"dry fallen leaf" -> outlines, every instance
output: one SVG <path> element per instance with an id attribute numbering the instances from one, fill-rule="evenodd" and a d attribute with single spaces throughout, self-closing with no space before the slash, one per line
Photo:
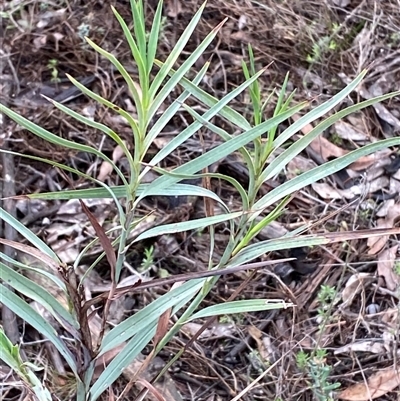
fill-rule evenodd
<path id="1" fill-rule="evenodd" d="M 379 256 L 377 266 L 377 270 L 379 275 L 384 277 L 386 285 L 386 288 L 392 291 L 396 290 L 399 286 L 400 282 L 400 277 L 395 274 L 394 270 L 393 270 L 398 249 L 399 245 L 396 245 L 392 247 L 383 251 Z"/>
<path id="2" fill-rule="evenodd" d="M 113 127 L 114 131 L 119 131 L 121 134 L 122 127 L 130 127 L 128 120 L 124 117 L 120 115 L 112 115 L 108 113 L 106 113 L 104 117 L 104 123 L 108 125 Z M 131 132 L 127 130 L 123 132 Z"/>
<path id="3" fill-rule="evenodd" d="M 341 296 L 343 303 L 343 307 L 349 307 L 351 304 L 354 298 L 360 291 L 365 290 L 366 285 L 374 281 L 373 275 L 366 273 L 358 273 L 352 275 L 347 282 Z"/>
<path id="4" fill-rule="evenodd" d="M 366 352 L 376 354 L 385 354 L 387 351 L 384 344 L 378 341 L 365 340 L 363 341 L 347 344 L 345 346 L 338 348 L 334 351 L 334 355 L 351 353 L 356 352 Z"/>
<path id="5" fill-rule="evenodd" d="M 387 72 L 383 74 L 381 74 L 377 80 L 369 87 L 369 91 L 373 97 L 378 97 L 395 90 L 397 89 L 397 81 L 395 72 L 394 71 L 392 72 Z"/>
<path id="6" fill-rule="evenodd" d="M 164 136 L 160 136 L 156 138 L 155 139 L 153 142 L 158 149 L 162 149 L 170 142 L 172 138 L 170 136 L 166 135 Z"/>
<path id="7" fill-rule="evenodd" d="M 42 29 L 48 26 L 51 22 L 56 22 L 53 20 L 58 20 L 62 18 L 65 14 L 67 12 L 67 8 L 64 8 L 53 11 L 51 10 L 39 14 L 40 18 L 40 20 L 36 23 L 36 27 L 40 29 Z"/>
<path id="8" fill-rule="evenodd" d="M 287 234 L 288 233 L 288 229 L 284 227 L 282 223 L 276 221 L 272 221 L 272 222 L 262 229 L 260 233 L 259 234 L 259 238 L 262 240 L 267 239 L 280 238 Z M 261 218 L 257 218 L 256 220 L 257 222 L 261 220 Z"/>
<path id="9" fill-rule="evenodd" d="M 393 176 L 389 178 L 389 193 L 392 194 L 399 194 L 400 192 L 400 183 L 399 179 Z"/>
<path id="10" fill-rule="evenodd" d="M 382 103 L 376 103 L 371 106 L 375 109 L 376 114 L 383 120 L 393 127 L 394 127 L 395 132 L 400 130 L 400 120 L 391 113 Z M 359 94 L 363 98 L 368 100 L 374 97 L 368 89 L 364 85 L 360 85 L 356 90 Z M 342 72 L 337 75 L 347 84 L 350 83 L 350 79 Z M 377 88 L 373 91 L 376 93 Z M 388 135 L 389 137 L 393 135 Z"/>
<path id="11" fill-rule="evenodd" d="M 373 193 L 389 185 L 389 179 L 385 176 L 379 176 L 378 178 L 373 180 L 370 182 L 360 183 L 359 185 L 355 185 L 350 188 L 341 190 L 333 187 L 326 183 L 313 183 L 312 188 L 324 199 L 352 199 L 356 196 L 368 193 Z"/>
<path id="12" fill-rule="evenodd" d="M 394 226 L 394 222 L 399 218 L 400 214 L 400 203 L 396 203 L 393 207 L 389 209 L 387 216 L 383 219 L 378 219 L 376 228 L 391 228 Z M 385 245 L 390 236 L 385 235 L 375 237 L 370 237 L 367 243 L 369 248 L 368 254 L 373 255 L 377 254 Z"/>
<path id="13" fill-rule="evenodd" d="M 316 163 L 308 158 L 301 156 L 297 156 L 290 160 L 287 166 L 287 171 L 286 175 L 288 179 L 290 179 L 294 178 L 302 173 L 303 173 L 310 170 L 315 167 L 317 167 Z"/>
<path id="14" fill-rule="evenodd" d="M 235 338 L 234 335 L 236 330 L 234 324 L 224 324 L 218 323 L 208 328 L 200 334 L 199 339 L 206 339 L 213 338 L 211 339 L 226 338 Z M 194 336 L 202 327 L 204 325 L 192 322 L 189 322 L 182 326 L 181 331 L 185 333 L 190 336 Z"/>
<path id="15" fill-rule="evenodd" d="M 380 370 L 369 377 L 366 383 L 364 382 L 351 386 L 337 394 L 338 398 L 343 400 L 352 401 L 366 401 L 380 397 L 393 390 L 400 385 L 400 372 L 393 366 L 386 369 Z"/>
<path id="16" fill-rule="evenodd" d="M 384 202 L 383 202 L 376 214 L 377 217 L 386 217 L 390 209 L 394 206 L 395 202 L 395 200 L 394 199 L 390 199 Z"/>
<path id="17" fill-rule="evenodd" d="M 340 138 L 353 141 L 364 141 L 368 140 L 368 136 L 365 132 L 358 129 L 353 126 L 353 125 L 346 122 L 340 120 L 340 121 L 336 122 L 334 126 L 336 133 Z"/>
<path id="18" fill-rule="evenodd" d="M 398 330 L 398 326 L 399 312 L 398 308 L 390 308 L 385 310 L 382 316 L 382 323 L 383 323 L 390 329 L 394 329 Z"/>
<path id="19" fill-rule="evenodd" d="M 361 191 L 360 194 L 366 192 L 370 193 L 374 193 L 388 187 L 389 185 L 389 178 L 386 176 L 381 175 L 374 179 L 366 183 L 366 185 L 358 185 L 358 187 Z M 365 189 L 362 188 L 364 187 Z"/>
<path id="20" fill-rule="evenodd" d="M 350 152 L 335 145 L 321 135 L 320 135 L 311 142 L 309 146 L 312 150 L 320 156 L 324 161 L 328 161 L 332 158 L 336 157 L 340 157 Z M 305 135 L 309 134 L 314 128 L 311 124 L 307 124 L 307 125 L 303 127 L 301 131 Z M 299 115 L 295 115 L 292 117 L 295 122 L 301 117 Z"/>
<path id="21" fill-rule="evenodd" d="M 271 338 L 263 333 L 260 329 L 255 326 L 250 325 L 248 328 L 248 332 L 250 336 L 254 339 L 257 345 L 257 349 L 263 361 L 273 362 L 272 361 L 274 358 L 274 354 L 275 352 L 272 346 Z"/>
<path id="22" fill-rule="evenodd" d="M 353 191 L 353 189 L 358 187 L 354 187 L 347 189 L 342 190 L 333 187 L 327 183 L 313 183 L 312 186 L 313 190 L 323 199 L 351 199 L 360 193 L 358 193 Z"/>
<path id="23" fill-rule="evenodd" d="M 309 144 L 310 148 L 320 155 L 324 161 L 329 161 L 330 159 L 340 157 L 348 153 L 348 151 L 341 148 L 337 146 L 332 143 L 327 139 L 322 136 L 320 136 L 314 140 Z"/>
<path id="24" fill-rule="evenodd" d="M 108 162 L 107 161 L 103 161 L 101 165 L 99 173 L 97 177 L 98 180 L 104 182 L 105 179 L 111 174 L 113 170 L 113 166 Z M 117 145 L 114 150 L 112 155 L 112 159 L 115 164 L 123 155 L 124 157 L 124 152 L 122 148 L 118 145 Z"/>
<path id="25" fill-rule="evenodd" d="M 391 152 L 389 149 L 384 149 L 384 150 L 376 152 L 370 155 L 359 158 L 356 162 L 352 163 L 349 167 L 351 170 L 358 171 L 362 171 L 367 169 L 377 164 L 390 164 L 391 160 L 389 156 L 390 156 Z"/>
<path id="26" fill-rule="evenodd" d="M 394 127 L 396 132 L 400 129 L 400 120 L 391 113 L 383 104 L 378 103 L 371 105 L 374 107 L 375 111 L 379 117 L 390 125 Z M 365 89 L 359 91 L 360 95 L 366 99 L 371 99 L 373 96 Z"/>
<path id="27" fill-rule="evenodd" d="M 250 36 L 247 32 L 240 30 L 239 31 L 232 33 L 231 32 L 230 38 L 234 40 L 246 42 L 244 41 L 250 41 Z"/>

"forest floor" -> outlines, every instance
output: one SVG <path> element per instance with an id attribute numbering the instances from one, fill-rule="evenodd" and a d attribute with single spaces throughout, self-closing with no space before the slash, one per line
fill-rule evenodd
<path id="1" fill-rule="evenodd" d="M 169 369 L 164 398 L 203 401 L 231 400 L 256 379 L 261 378 L 241 399 L 246 400 L 328 400 L 330 396 L 353 400 L 400 400 L 398 361 L 400 278 L 400 237 L 393 235 L 354 240 L 280 255 L 298 257 L 297 263 L 288 264 L 284 273 L 270 275 L 260 269 L 240 295 L 246 298 L 284 299 L 295 304 L 295 308 L 222 317 Z M 252 46 L 258 68 L 269 66 L 259 80 L 264 98 L 279 90 L 289 72 L 288 89 L 296 89 L 294 101 L 313 100 L 317 104 L 328 100 L 366 68 L 368 73 L 361 86 L 347 100 L 349 104 L 400 89 L 400 0 L 326 0 L 210 0 L 194 33 L 183 52 L 184 57 L 190 55 L 206 35 L 226 17 L 227 21 L 215 40 L 195 65 L 195 70 L 210 60 L 205 89 L 219 99 L 243 82 L 242 60 L 248 61 L 248 44 Z M 40 94 L 61 100 L 75 110 L 111 126 L 127 139 L 130 133 L 107 109 L 74 92 L 65 74 L 70 74 L 104 97 L 129 110 L 133 107 L 123 80 L 84 40 L 85 35 L 113 54 L 136 75 L 129 51 L 110 6 L 114 5 L 127 22 L 131 20 L 129 1 L 64 0 L 60 1 L 12 0 L 2 6 L 0 83 L 1 101 L 22 115 L 61 137 L 98 147 L 111 157 L 115 147 L 111 140 L 53 108 Z M 394 227 L 400 219 L 400 149 L 389 149 L 366 158 L 342 172 L 296 193 L 284 212 L 258 239 L 276 238 L 305 224 L 312 233 Z M 302 172 L 377 140 L 398 136 L 400 132 L 400 98 L 396 97 L 381 104 L 367 108 L 335 124 L 290 163 L 276 180 L 278 184 Z M 70 202 L 28 202 L 21 198 L 16 205 L 20 220 L 49 244 L 66 263 L 72 262 L 91 239 L 92 231 L 86 229 L 87 217 Z M 128 258 L 130 266 L 141 266 L 145 250 L 152 249 L 151 276 L 158 277 L 188 272 L 208 263 L 208 234 L 185 233 L 148 240 L 131 249 Z M 41 140 L 7 120 L 0 134 L 0 145 L 16 152 L 52 159 L 97 176 L 101 163 L 87 154 L 69 151 Z M 70 188 L 70 182 L 47 165 L 14 157 L 15 195 Z M 194 14 L 202 4 L 202 0 L 165 0 L 158 59 L 165 60 Z M 166 200 L 147 199 L 143 206 L 143 216 L 151 210 L 155 219 L 174 221 L 204 216 L 204 205 L 201 199 L 178 205 Z M 165 161 L 165 167 L 179 166 L 214 145 L 214 135 L 204 130 L 191 138 Z M 223 277 L 207 300 L 208 305 L 226 300 L 245 278 L 242 272 Z M 150 150 L 154 154 L 190 122 L 188 114 L 183 113 L 169 124 Z M 161 367 L 196 331 L 201 324 L 193 324 L 173 340 L 159 356 Z M 220 161 L 215 171 L 231 175 L 245 185 L 247 178 L 238 160 Z M 126 317 L 157 294 L 149 292 L 126 300 Z M 244 93 L 230 103 L 233 108 L 251 120 L 249 96 Z M 226 202 L 239 203 L 239 197 L 232 189 L 213 181 L 212 186 Z M 18 399 L 21 393 L 11 386 L 3 375 L 2 400 Z M 113 212 L 111 202 L 89 205 L 106 220 Z M 117 398 L 129 380 L 124 376 L 113 387 L 114 394 Z M 228 234 L 222 230 L 216 237 L 216 249 L 223 249 Z M 145 12 L 151 22 L 157 1 L 147 0 Z M 264 112 L 270 116 L 277 101 L 274 94 Z M 341 383 L 331 394 L 329 384 Z M 107 281 L 107 273 L 100 269 L 97 273 Z M 90 264 L 98 255 L 93 253 L 85 263 Z M 48 359 L 44 350 L 40 359 Z M 180 395 L 171 395 L 176 389 Z"/>

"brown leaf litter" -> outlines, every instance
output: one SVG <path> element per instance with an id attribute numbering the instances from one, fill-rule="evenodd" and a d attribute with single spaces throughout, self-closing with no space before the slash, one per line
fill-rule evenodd
<path id="1" fill-rule="evenodd" d="M 400 371 L 394 366 L 377 371 L 368 378 L 366 382 L 356 384 L 342 391 L 338 395 L 339 399 L 350 401 L 367 401 L 371 399 L 375 399 L 384 395 L 398 387 L 400 384 Z"/>

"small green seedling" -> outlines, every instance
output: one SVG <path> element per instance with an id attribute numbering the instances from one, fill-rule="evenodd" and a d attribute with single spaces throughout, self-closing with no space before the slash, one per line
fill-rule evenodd
<path id="1" fill-rule="evenodd" d="M 47 67 L 50 71 L 51 75 L 51 82 L 56 83 L 60 82 L 59 76 L 59 72 L 57 68 L 58 64 L 58 60 L 56 59 L 50 59 L 47 65 Z"/>

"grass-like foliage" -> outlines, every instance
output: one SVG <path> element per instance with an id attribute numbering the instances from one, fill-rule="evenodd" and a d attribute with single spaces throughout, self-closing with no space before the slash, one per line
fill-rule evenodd
<path id="1" fill-rule="evenodd" d="M 111 187 L 93 177 L 68 166 L 41 158 L 19 155 L 36 159 L 77 175 L 93 183 L 92 189 L 29 194 L 29 198 L 61 200 L 66 199 L 113 198 L 119 217 L 119 236 L 111 238 L 82 204 L 104 250 L 103 254 L 88 270 L 95 268 L 102 258 L 107 258 L 112 282 L 110 291 L 101 297 L 90 301 L 85 300 L 82 291 L 83 282 L 79 282 L 75 272 L 85 254 L 94 243 L 84 249 L 72 266 L 66 266 L 47 244 L 5 211 L 0 208 L 0 218 L 12 226 L 28 244 L 6 243 L 39 258 L 52 271 L 45 273 L 64 295 L 68 302 L 64 304 L 39 285 L 21 274 L 27 266 L 0 253 L 1 302 L 53 344 L 63 358 L 73 379 L 70 385 L 78 401 L 95 401 L 109 387 L 148 344 L 152 342 L 154 357 L 188 321 L 224 314 L 263 310 L 288 306 L 283 302 L 271 303 L 264 299 L 236 301 L 199 309 L 201 303 L 226 269 L 244 268 L 265 253 L 289 248 L 325 244 L 332 241 L 335 237 L 302 235 L 303 230 L 290 233 L 284 238 L 258 242 L 253 241 L 262 229 L 278 217 L 294 192 L 344 168 L 359 158 L 387 147 L 400 145 L 400 137 L 392 138 L 373 143 L 304 173 L 260 197 L 259 191 L 264 182 L 280 173 L 291 159 L 304 150 L 310 142 L 340 119 L 352 113 L 397 94 L 390 94 L 356 104 L 334 113 L 329 113 L 358 86 L 366 73 L 365 71 L 329 101 L 312 109 L 277 136 L 278 125 L 308 106 L 307 102 L 293 105 L 293 95 L 287 96 L 286 79 L 279 93 L 273 115 L 266 119 L 264 98 L 258 80 L 265 70 L 256 71 L 253 53 L 249 47 L 249 63 L 243 63 L 244 82 L 220 100 L 202 90 L 200 84 L 208 69 L 207 62 L 191 81 L 188 73 L 217 35 L 224 22 L 214 28 L 191 55 L 176 69 L 176 63 L 202 16 L 204 5 L 196 13 L 166 60 L 156 60 L 162 17 L 162 1 L 158 5 L 149 33 L 146 29 L 143 0 L 131 0 L 133 31 L 113 7 L 113 9 L 138 70 L 139 82 L 135 82 L 117 58 L 87 38 L 87 42 L 103 57 L 109 60 L 124 78 L 137 110 L 137 120 L 128 112 L 80 84 L 72 77 L 68 77 L 84 94 L 126 119 L 132 131 L 133 145 L 131 149 L 113 128 L 90 119 L 51 99 L 53 106 L 79 121 L 106 134 L 121 148 L 129 164 L 128 174 L 122 172 L 116 164 L 100 151 L 88 145 L 60 138 L 3 105 L 0 111 L 35 135 L 49 142 L 77 151 L 90 153 L 109 163 L 123 184 L 117 187 Z M 219 261 L 212 260 L 213 241 L 210 245 L 209 267 L 210 276 L 191 279 L 174 288 L 110 330 L 106 323 L 111 300 L 120 294 L 118 287 L 127 248 L 144 239 L 172 233 L 208 228 L 213 239 L 213 227 L 220 222 L 226 223 L 230 231 L 224 253 Z M 153 227 L 131 240 L 129 235 L 142 220 L 136 208 L 146 196 L 200 196 L 218 203 L 223 213 L 218 215 L 206 215 L 199 219 Z M 168 172 L 160 168 L 160 163 L 204 126 L 220 137 L 223 143 L 192 160 Z M 15 345 L 0 331 L 0 356 L 21 378 L 41 401 L 52 399 L 48 388 L 41 382 L 37 367 L 23 362 Z M 180 183 L 184 179 L 199 177 L 216 178 L 229 182 L 241 197 L 242 210 L 234 211 L 215 193 L 206 188 Z M 151 145 L 171 119 L 184 108 L 193 118 L 193 122 L 176 136 L 147 163 L 142 163 Z M 206 168 L 233 153 L 239 152 L 248 171 L 249 181 L 246 187 L 230 176 L 208 173 Z M 249 91 L 254 117 L 249 121 L 227 104 L 245 91 Z M 54 327 L 29 305 L 30 300 L 36 301 L 50 313 L 69 338 L 68 344 Z M 96 339 L 90 329 L 90 315 L 98 305 L 103 305 L 103 325 Z M 123 345 L 122 349 L 96 378 L 94 370 L 103 354 Z M 316 120 L 320 121 L 309 134 L 276 152 L 304 127 Z M 215 115 L 225 119 L 242 133 L 233 135 L 215 124 Z M 182 94 L 162 113 L 158 113 L 177 86 L 184 88 Z M 208 108 L 202 116 L 185 103 L 190 96 Z M 162 174 L 150 184 L 143 183 L 145 176 L 153 169 Z M 178 313 L 179 318 L 170 328 L 164 318 Z M 4 283 L 16 290 L 10 291 Z"/>

